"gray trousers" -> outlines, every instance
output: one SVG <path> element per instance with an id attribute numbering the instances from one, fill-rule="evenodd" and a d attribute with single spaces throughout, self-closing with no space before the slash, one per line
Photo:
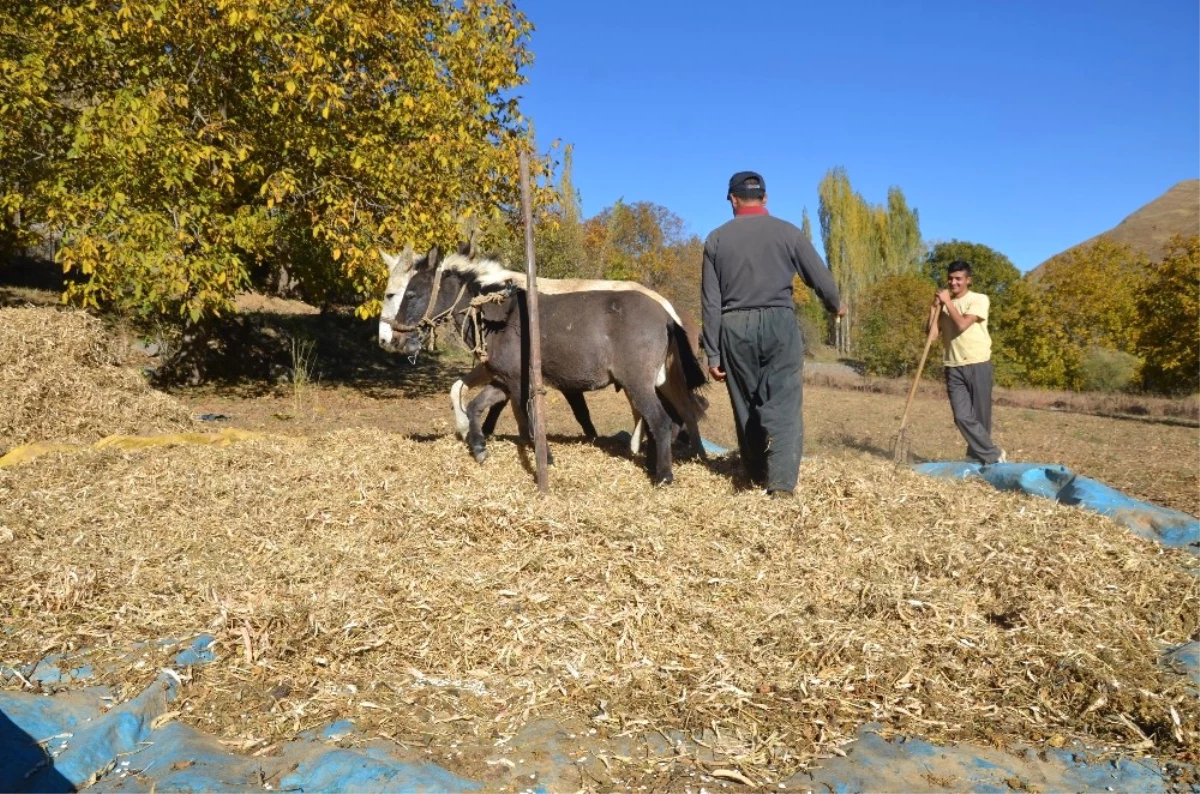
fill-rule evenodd
<path id="1" fill-rule="evenodd" d="M 991 439 L 991 420 L 993 373 L 993 365 L 991 361 L 944 368 L 946 387 L 956 425 L 968 445 L 968 457 L 978 462 L 986 464 L 996 463 L 1000 455 L 1000 450 Z"/>
<path id="2" fill-rule="evenodd" d="M 797 487 L 803 442 L 802 388 L 803 343 L 795 315 L 789 307 L 730 311 L 722 315 L 720 338 L 721 358 L 734 415 L 740 454 L 747 477 L 753 482 L 770 490 L 792 491 Z"/>

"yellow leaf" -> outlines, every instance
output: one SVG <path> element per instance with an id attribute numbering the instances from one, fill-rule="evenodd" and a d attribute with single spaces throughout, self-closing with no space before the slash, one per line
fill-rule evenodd
<path id="1" fill-rule="evenodd" d="M 332 251 L 332 257 L 334 261 L 339 260 L 342 254 L 341 248 L 334 248 Z"/>
<path id="2" fill-rule="evenodd" d="M 294 81 L 289 79 L 285 84 L 285 89 L 288 94 L 294 94 L 296 90 L 296 85 Z"/>

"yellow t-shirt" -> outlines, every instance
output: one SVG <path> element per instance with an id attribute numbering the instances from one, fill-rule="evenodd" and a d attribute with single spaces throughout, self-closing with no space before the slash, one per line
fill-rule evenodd
<path id="1" fill-rule="evenodd" d="M 951 318 L 947 309 L 944 305 L 939 316 L 939 329 L 944 349 L 943 365 L 947 367 L 960 366 L 990 361 L 991 341 L 987 328 L 988 313 L 990 302 L 986 295 L 969 291 L 963 297 L 951 300 L 961 315 L 973 315 L 980 318 L 960 334 Z"/>

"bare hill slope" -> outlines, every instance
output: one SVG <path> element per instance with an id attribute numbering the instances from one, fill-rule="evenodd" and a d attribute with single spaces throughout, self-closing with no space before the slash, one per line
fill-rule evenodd
<path id="1" fill-rule="evenodd" d="M 1118 243 L 1127 244 L 1156 262 L 1163 258 L 1167 241 L 1176 233 L 1191 235 L 1200 233 L 1200 178 L 1178 182 L 1162 195 L 1138 209 L 1113 228 L 1089 239 L 1068 250 L 1090 245 L 1102 236 Z M 1048 262 L 1061 255 L 1064 251 L 1030 271 L 1034 277 L 1041 273 Z"/>

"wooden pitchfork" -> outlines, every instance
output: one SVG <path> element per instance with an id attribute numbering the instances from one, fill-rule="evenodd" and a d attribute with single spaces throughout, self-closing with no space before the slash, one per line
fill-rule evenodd
<path id="1" fill-rule="evenodd" d="M 932 344 L 938 333 L 937 323 L 940 306 L 936 304 L 930 308 L 929 327 L 927 338 L 918 366 L 912 387 L 910 389 L 898 433 L 893 437 L 892 444 L 893 459 L 895 463 L 908 463 L 911 458 L 911 445 L 906 435 L 907 421 L 910 408 L 919 384 L 925 363 Z"/>

